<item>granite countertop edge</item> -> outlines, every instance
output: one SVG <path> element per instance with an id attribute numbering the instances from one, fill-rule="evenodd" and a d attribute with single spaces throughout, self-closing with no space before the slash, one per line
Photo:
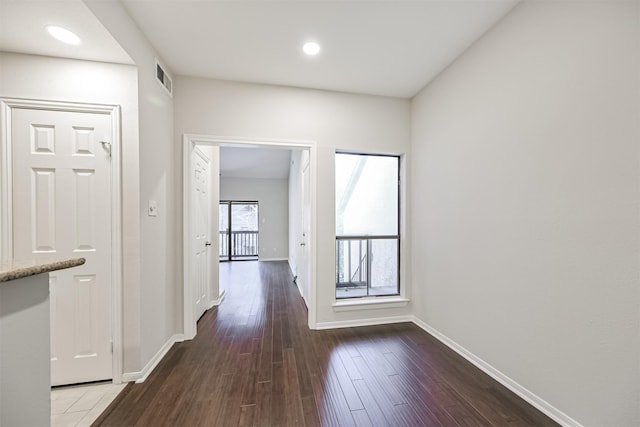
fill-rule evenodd
<path id="1" fill-rule="evenodd" d="M 64 258 L 66 259 L 42 260 L 44 261 L 30 260 L 20 260 L 0 261 L 0 282 L 6 282 L 44 273 L 70 268 L 85 264 L 85 258 Z"/>

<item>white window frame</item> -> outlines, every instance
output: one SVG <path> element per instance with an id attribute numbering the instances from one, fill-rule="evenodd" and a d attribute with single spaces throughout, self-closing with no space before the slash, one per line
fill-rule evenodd
<path id="1" fill-rule="evenodd" d="M 410 291 L 406 280 L 407 274 L 407 270 L 406 253 L 410 243 L 407 237 L 406 229 L 407 219 L 406 215 L 407 209 L 407 190 L 406 186 L 407 178 L 407 161 L 406 154 L 400 153 L 387 153 L 352 151 L 336 150 L 336 154 L 352 154 L 378 156 L 398 157 L 399 167 L 398 220 L 398 234 L 399 256 L 398 274 L 399 276 L 399 294 L 386 296 L 367 296 L 347 298 L 337 298 L 335 291 L 332 307 L 334 312 L 368 310 L 366 309 L 397 308 L 406 307 L 410 301 Z M 337 264 L 335 267 L 337 276 Z M 334 290 L 336 285 L 334 282 Z"/>

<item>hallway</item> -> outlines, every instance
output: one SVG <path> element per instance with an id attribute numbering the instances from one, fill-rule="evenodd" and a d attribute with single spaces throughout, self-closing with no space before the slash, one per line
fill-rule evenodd
<path id="1" fill-rule="evenodd" d="M 233 262 L 224 267 L 226 296 L 221 305 L 206 312 L 198 323 L 198 333 L 194 340 L 176 344 L 144 383 L 128 385 L 93 426 L 233 426 L 237 425 L 282 426 L 467 426 L 543 426 L 556 424 L 413 324 L 401 324 L 318 331 L 308 330 L 306 308 L 295 286 L 287 262 Z"/>

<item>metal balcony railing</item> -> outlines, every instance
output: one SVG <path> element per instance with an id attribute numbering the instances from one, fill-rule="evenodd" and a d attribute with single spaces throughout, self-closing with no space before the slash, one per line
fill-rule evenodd
<path id="1" fill-rule="evenodd" d="M 229 233 L 226 229 L 219 231 L 219 249 L 220 259 L 223 260 L 247 258 L 253 258 L 258 257 L 258 231 L 232 231 L 229 237 Z"/>
<path id="2" fill-rule="evenodd" d="M 344 298 L 370 296 L 395 295 L 399 294 L 399 236 L 336 236 L 336 298 Z"/>

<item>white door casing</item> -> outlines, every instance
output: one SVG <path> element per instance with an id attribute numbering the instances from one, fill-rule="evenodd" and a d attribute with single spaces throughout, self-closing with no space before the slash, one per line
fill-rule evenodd
<path id="1" fill-rule="evenodd" d="M 11 113 L 9 143 L 12 156 L 12 205 L 13 254 L 14 258 L 83 257 L 87 260 L 83 266 L 50 274 L 51 356 L 52 385 L 66 384 L 109 379 L 113 379 L 112 336 L 112 195 L 111 158 L 113 146 L 113 115 L 98 112 L 50 110 L 37 108 L 14 108 Z"/>
<path id="2" fill-rule="evenodd" d="M 210 161 L 199 148 L 194 147 L 192 153 L 192 168 L 191 175 L 192 183 L 191 212 L 192 216 L 191 225 L 191 242 L 190 249 L 193 253 L 191 258 L 192 264 L 191 268 L 193 283 L 193 322 L 197 321 L 208 308 L 209 304 L 209 260 L 208 251 L 211 246 L 210 215 L 211 204 L 209 186 Z"/>

